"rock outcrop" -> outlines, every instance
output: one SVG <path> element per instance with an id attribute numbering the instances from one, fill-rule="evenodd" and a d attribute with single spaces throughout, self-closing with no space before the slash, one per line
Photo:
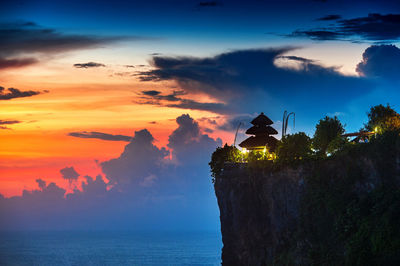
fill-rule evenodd
<path id="1" fill-rule="evenodd" d="M 254 167 L 250 165 L 237 163 L 227 163 L 215 177 L 214 185 L 220 211 L 221 230 L 223 243 L 222 258 L 222 265 L 350 265 L 357 260 L 358 240 L 367 252 L 373 253 L 373 247 L 368 246 L 369 237 L 360 238 L 359 229 L 367 224 L 374 233 L 375 227 L 379 228 L 379 217 L 387 215 L 395 218 L 389 218 L 387 229 L 395 239 L 383 240 L 383 248 L 388 240 L 393 244 L 386 254 L 393 259 L 388 263 L 396 262 L 399 256 L 390 251 L 399 242 L 396 215 L 400 214 L 398 210 L 393 210 L 392 204 L 400 206 L 399 189 L 400 171 L 398 150 L 393 146 L 387 158 L 381 158 L 381 150 L 367 155 L 359 151 L 328 159 L 309 161 L 299 164 L 295 167 L 285 166 L 270 168 Z M 389 195 L 392 191 L 395 198 L 375 212 L 371 210 Z M 371 260 L 366 257 L 365 261 Z"/>

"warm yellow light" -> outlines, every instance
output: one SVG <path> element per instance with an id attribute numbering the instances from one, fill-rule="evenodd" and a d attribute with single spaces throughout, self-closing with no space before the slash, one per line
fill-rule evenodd
<path id="1" fill-rule="evenodd" d="M 263 152 L 264 153 L 266 153 L 266 147 L 264 147 Z"/>
<path id="2" fill-rule="evenodd" d="M 375 127 L 374 132 L 377 133 L 378 131 L 378 127 Z"/>
<path id="3" fill-rule="evenodd" d="M 245 148 L 243 148 L 242 151 L 243 154 L 246 154 L 247 153 L 247 149 Z"/>

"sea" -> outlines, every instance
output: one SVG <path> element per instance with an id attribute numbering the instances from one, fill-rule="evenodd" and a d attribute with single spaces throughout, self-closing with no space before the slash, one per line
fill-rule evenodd
<path id="1" fill-rule="evenodd" d="M 222 244 L 220 232 L 175 232 L 167 231 L 156 232 L 108 231 L 31 231 L 29 232 L 0 232 L 0 265 L 221 265 L 221 252 Z"/>

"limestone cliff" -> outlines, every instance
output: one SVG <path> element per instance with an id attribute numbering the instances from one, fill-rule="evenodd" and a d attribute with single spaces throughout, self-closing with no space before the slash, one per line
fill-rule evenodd
<path id="1" fill-rule="evenodd" d="M 400 235 L 399 229 L 400 215 L 400 194 L 399 190 L 400 176 L 400 160 L 398 144 L 386 148 L 387 143 L 381 143 L 351 150 L 342 155 L 322 160 L 314 160 L 300 163 L 296 166 L 260 167 L 237 163 L 226 163 L 215 176 L 214 185 L 220 211 L 221 230 L 223 243 L 222 258 L 223 265 L 393 265 L 399 265 Z"/>

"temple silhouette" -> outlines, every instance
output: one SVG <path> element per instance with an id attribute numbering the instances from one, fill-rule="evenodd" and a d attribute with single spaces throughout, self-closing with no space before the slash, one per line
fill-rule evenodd
<path id="1" fill-rule="evenodd" d="M 252 127 L 248 129 L 245 133 L 249 135 L 254 135 L 249 137 L 240 143 L 239 146 L 243 148 L 251 151 L 264 150 L 265 148 L 269 151 L 274 151 L 277 145 L 278 140 L 270 135 L 275 135 L 279 133 L 271 126 L 273 124 L 272 120 L 265 115 L 262 111 L 261 114 L 255 118 L 251 121 Z"/>

